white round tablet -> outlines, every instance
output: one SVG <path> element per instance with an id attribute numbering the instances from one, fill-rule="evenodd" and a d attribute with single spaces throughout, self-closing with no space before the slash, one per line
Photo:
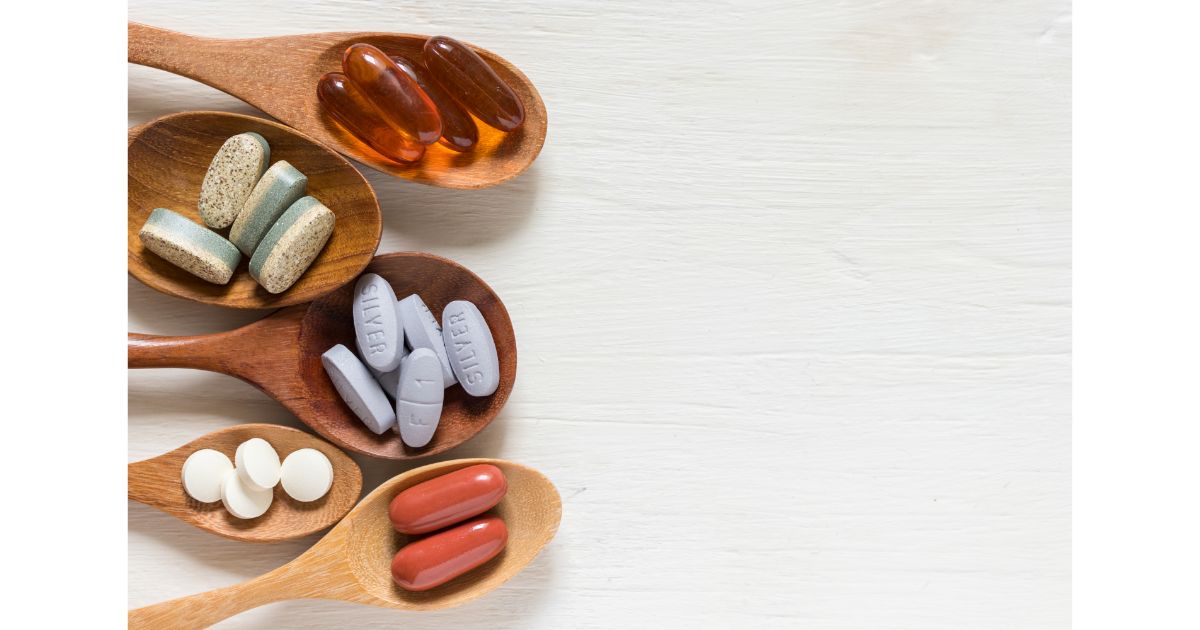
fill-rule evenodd
<path id="1" fill-rule="evenodd" d="M 245 483 L 236 470 L 230 470 L 224 478 L 221 488 L 221 499 L 224 506 L 233 516 L 242 519 L 251 519 L 256 518 L 266 512 L 273 500 L 273 490 L 254 488 Z"/>
<path id="2" fill-rule="evenodd" d="M 277 453 L 267 441 L 261 438 L 253 438 L 239 445 L 235 454 L 235 463 L 236 469 L 244 482 L 253 488 L 264 490 L 269 490 L 279 483 L 281 464 Z"/>
<path id="3" fill-rule="evenodd" d="M 221 486 L 225 475 L 233 470 L 233 465 L 227 456 L 220 452 L 212 449 L 200 449 L 191 454 L 184 463 L 182 469 L 182 481 L 185 492 L 191 497 L 197 501 L 208 503 L 218 501 L 221 497 Z"/>
<path id="4" fill-rule="evenodd" d="M 311 502 L 323 497 L 329 490 L 333 481 L 333 468 L 328 458 L 320 451 L 310 448 L 304 448 L 293 452 L 284 459 L 281 471 L 281 483 L 285 492 L 296 501 Z"/>

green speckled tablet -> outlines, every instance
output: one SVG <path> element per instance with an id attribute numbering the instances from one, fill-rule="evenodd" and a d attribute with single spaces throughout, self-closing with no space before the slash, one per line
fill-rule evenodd
<path id="1" fill-rule="evenodd" d="M 243 208 L 233 223 L 230 233 L 230 240 L 246 255 L 252 254 L 264 236 L 287 209 L 306 193 L 307 177 L 285 161 L 281 160 L 270 167 L 254 187 Z"/>
<path id="2" fill-rule="evenodd" d="M 270 149 L 267 141 L 258 133 L 248 132 L 230 137 L 218 151 L 211 162 L 202 184 L 198 204 L 199 213 L 205 224 L 214 229 L 224 228 L 232 224 L 245 205 L 247 199 L 269 164 Z"/>
<path id="3" fill-rule="evenodd" d="M 228 283 L 242 255 L 233 244 L 218 234 L 168 209 L 159 208 L 152 211 L 139 233 L 139 238 L 145 247 L 166 260 L 207 281 L 218 284 Z"/>
<path id="4" fill-rule="evenodd" d="M 272 294 L 278 294 L 288 289 L 308 268 L 323 248 L 331 235 L 335 221 L 334 213 L 310 195 L 293 203 L 262 240 L 250 260 L 250 274 Z"/>

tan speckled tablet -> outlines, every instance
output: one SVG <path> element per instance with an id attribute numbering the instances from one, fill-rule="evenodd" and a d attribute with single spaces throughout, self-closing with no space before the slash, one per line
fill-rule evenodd
<path id="1" fill-rule="evenodd" d="M 281 160 L 272 165 L 263 175 L 249 195 L 244 206 L 233 223 L 229 235 L 229 240 L 246 255 L 252 255 L 265 235 L 292 204 L 305 195 L 308 178 L 286 161 Z"/>
<path id="2" fill-rule="evenodd" d="M 335 221 L 334 213 L 311 196 L 306 196 L 293 203 L 263 238 L 251 258 L 250 273 L 269 292 L 277 294 L 287 290 L 308 268 L 323 248 L 331 235 Z"/>
<path id="3" fill-rule="evenodd" d="M 211 162 L 202 184 L 198 204 L 199 213 L 205 224 L 214 229 L 224 228 L 232 224 L 244 206 L 248 197 L 267 167 L 270 153 L 267 141 L 258 133 L 248 132 L 230 137 L 218 151 Z"/>
<path id="4" fill-rule="evenodd" d="M 233 244 L 216 233 L 171 210 L 159 208 L 152 212 L 138 234 L 144 246 L 152 252 L 185 270 L 207 281 L 218 284 L 228 283 L 242 255 Z"/>

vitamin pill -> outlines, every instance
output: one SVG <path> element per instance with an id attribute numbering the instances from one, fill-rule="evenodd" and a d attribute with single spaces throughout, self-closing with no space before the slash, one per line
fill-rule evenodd
<path id="1" fill-rule="evenodd" d="M 497 351 L 491 332 L 479 309 L 472 302 L 457 300 L 447 305 L 443 312 L 442 325 L 443 336 L 450 365 L 458 381 L 469 395 L 480 397 L 491 395 L 499 386 L 499 365 Z"/>
<path id="2" fill-rule="evenodd" d="M 499 467 L 489 464 L 478 464 L 454 471 L 415 485 L 397 494 L 389 506 L 389 517 L 394 528 L 401 533 L 413 535 L 431 532 L 483 513 L 499 503 L 507 492 L 507 481 Z"/>
<path id="3" fill-rule="evenodd" d="M 293 499 L 303 502 L 310 502 L 322 498 L 329 490 L 333 481 L 333 468 L 328 458 L 318 450 L 310 448 L 303 448 L 293 452 L 286 457 L 281 468 L 281 484 L 285 492 Z"/>
<path id="4" fill-rule="evenodd" d="M 470 150 L 478 141 L 478 131 L 475 123 L 468 112 L 438 85 L 426 76 L 426 70 L 418 64 L 399 56 L 391 56 L 392 60 L 408 75 L 413 78 L 437 108 L 442 124 L 442 132 L 439 142 L 444 146 L 452 150 L 461 152 Z"/>
<path id="5" fill-rule="evenodd" d="M 435 317 L 418 295 L 413 294 L 400 301 L 397 308 L 401 319 L 408 345 L 414 350 L 421 348 L 428 348 L 434 351 L 442 363 L 443 384 L 446 388 L 457 382 L 449 363 L 440 325 Z"/>
<path id="6" fill-rule="evenodd" d="M 426 446 L 435 432 L 440 419 L 444 393 L 441 365 L 438 356 L 428 348 L 413 349 L 402 365 L 396 399 L 395 413 L 400 434 L 404 443 L 415 448 Z"/>
<path id="7" fill-rule="evenodd" d="M 428 39 L 424 44 L 422 60 L 432 79 L 444 88 L 446 92 L 482 121 L 495 128 L 507 132 L 515 130 L 523 123 L 525 114 L 522 102 L 512 90 L 480 56 L 466 44 L 445 36 L 436 36 Z"/>
<path id="8" fill-rule="evenodd" d="M 230 137 L 217 152 L 209 166 L 202 183 L 198 204 L 199 214 L 206 225 L 215 229 L 227 228 L 241 211 L 252 190 L 268 166 L 270 152 L 268 142 L 258 133 L 248 132 Z"/>
<path id="9" fill-rule="evenodd" d="M 379 114 L 395 128 L 418 142 L 427 145 L 436 142 L 441 134 L 441 121 L 435 105 L 414 80 L 406 74 L 382 51 L 369 44 L 358 43 L 348 47 L 343 56 L 343 71 L 353 84 L 361 90 Z"/>
<path id="10" fill-rule="evenodd" d="M 489 561 L 502 551 L 507 541 L 507 528 L 499 517 L 492 516 L 477 519 L 406 545 L 394 556 L 391 566 L 393 580 L 402 588 L 411 591 L 425 591 L 443 584 Z"/>
<path id="11" fill-rule="evenodd" d="M 395 412 L 381 388 L 358 358 L 343 345 L 339 344 L 322 354 L 322 364 L 342 399 L 358 418 L 374 433 L 381 434 L 396 424 Z"/>
<path id="12" fill-rule="evenodd" d="M 251 257 L 249 268 L 251 276 L 270 293 L 277 294 L 289 289 L 311 265 L 329 240 L 336 220 L 332 211 L 311 196 L 305 196 L 293 203 L 264 236 Z"/>
<path id="13" fill-rule="evenodd" d="M 236 449 L 234 461 L 236 469 L 243 482 L 248 486 L 255 489 L 269 490 L 279 483 L 281 471 L 281 464 L 277 453 L 267 441 L 261 438 L 253 438 L 240 444 Z"/>
<path id="14" fill-rule="evenodd" d="M 192 498 L 199 502 L 208 503 L 220 500 L 221 496 L 221 486 L 226 474 L 233 470 L 233 465 L 227 456 L 220 452 L 212 449 L 202 449 L 196 451 L 189 456 L 182 466 L 182 482 L 185 492 Z"/>
<path id="15" fill-rule="evenodd" d="M 342 73 L 328 73 L 322 77 L 318 84 L 318 97 L 328 113 L 351 134 L 385 157 L 400 162 L 414 162 L 420 160 L 425 151 L 425 146 L 396 131 L 379 113 L 361 90 Z"/>
<path id="16" fill-rule="evenodd" d="M 397 302 L 395 294 L 389 282 L 377 274 L 367 273 L 358 280 L 354 289 L 352 305 L 357 348 L 368 367 L 380 372 L 389 372 L 398 368 L 402 357 L 401 351 L 404 341 L 404 332 L 397 313 Z"/>
<path id="17" fill-rule="evenodd" d="M 236 470 L 230 470 L 224 477 L 221 487 L 221 500 L 225 508 L 234 516 L 240 519 L 251 519 L 256 518 L 266 512 L 273 500 L 273 490 L 251 487 Z"/>
<path id="18" fill-rule="evenodd" d="M 163 208 L 159 208 L 152 211 L 139 233 L 139 238 L 146 248 L 171 263 L 209 282 L 222 285 L 228 283 L 242 256 L 235 246 L 223 237 L 175 212 Z"/>
<path id="19" fill-rule="evenodd" d="M 388 397 L 395 399 L 397 393 L 401 371 L 399 367 L 389 372 L 382 372 L 372 369 L 371 372 Z M 406 346 L 401 345 L 401 362 L 408 356 L 409 352 Z"/>
<path id="20" fill-rule="evenodd" d="M 272 165 L 262 176 L 251 192 L 245 204 L 232 225 L 230 232 L 230 239 L 245 255 L 251 255 L 263 237 L 289 207 L 304 195 L 307 184 L 307 177 L 285 161 L 281 160 Z"/>

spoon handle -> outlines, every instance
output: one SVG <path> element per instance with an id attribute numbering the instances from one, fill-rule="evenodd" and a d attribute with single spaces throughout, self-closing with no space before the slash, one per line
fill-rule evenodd
<path id="1" fill-rule="evenodd" d="M 127 477 L 127 495 L 129 499 L 148 505 L 156 506 L 161 504 L 164 493 L 164 488 L 179 485 L 178 472 L 170 479 L 166 479 L 163 470 L 149 461 L 140 461 L 128 464 Z"/>
<path id="2" fill-rule="evenodd" d="M 128 333 L 128 368 L 158 368 L 165 367 L 190 368 L 227 374 L 234 376 L 245 376 L 249 366 L 242 359 L 243 353 L 227 351 L 226 339 L 229 333 L 207 335 L 176 337 L 151 335 L 138 333 Z"/>
<path id="3" fill-rule="evenodd" d="M 243 583 L 175 599 L 132 610 L 128 614 L 128 627 L 132 629 L 139 628 L 200 628 L 207 627 L 241 612 L 273 602 L 303 596 L 291 592 L 285 585 L 287 578 L 278 574 L 285 567 Z"/>
<path id="4" fill-rule="evenodd" d="M 240 98 L 256 86 L 255 82 L 260 73 L 255 71 L 259 56 L 250 40 L 231 40 L 198 37 L 134 22 L 128 22 L 127 60 L 131 63 L 156 68 L 196 80 Z"/>

